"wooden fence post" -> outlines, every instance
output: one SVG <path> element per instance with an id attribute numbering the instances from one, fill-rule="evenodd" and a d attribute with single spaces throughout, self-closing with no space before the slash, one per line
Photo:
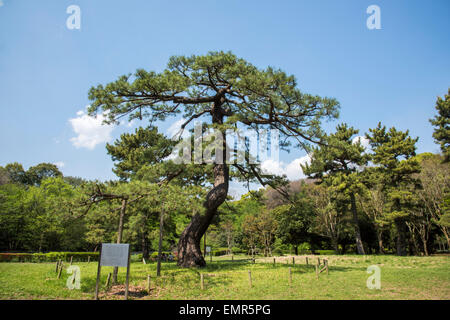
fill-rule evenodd
<path id="1" fill-rule="evenodd" d="M 276 258 L 274 256 L 273 260 L 273 264 L 275 267 L 276 263 Z"/>
<path id="2" fill-rule="evenodd" d="M 325 263 L 327 275 L 329 275 L 329 269 L 328 264 L 328 260 L 325 260 Z"/>
<path id="3" fill-rule="evenodd" d="M 306 265 L 308 266 L 309 265 L 308 258 L 307 256 L 306 258 Z"/>
<path id="4" fill-rule="evenodd" d="M 289 285 L 293 284 L 292 283 L 292 269 L 293 268 L 289 267 Z"/>
<path id="5" fill-rule="evenodd" d="M 108 290 L 109 284 L 110 286 L 111 273 L 108 273 L 108 276 L 106 281 L 106 285 L 105 285 Z"/>
<path id="6" fill-rule="evenodd" d="M 59 259 L 56 263 L 55 273 L 59 272 L 58 271 L 59 265 Z"/>
<path id="7" fill-rule="evenodd" d="M 200 275 L 201 289 L 202 290 L 204 290 L 204 276 L 202 272 Z"/>
<path id="8" fill-rule="evenodd" d="M 292 257 L 292 264 L 295 265 L 295 257 Z"/>
<path id="9" fill-rule="evenodd" d="M 61 261 L 58 272 L 57 279 L 60 279 L 61 274 L 63 267 L 63 262 Z"/>
<path id="10" fill-rule="evenodd" d="M 90 256 L 88 256 L 88 260 L 87 262 L 89 265 L 90 261 Z"/>
<path id="11" fill-rule="evenodd" d="M 148 294 L 150 294 L 151 284 L 151 277 L 148 273 L 147 278 L 147 286 Z"/>
<path id="12" fill-rule="evenodd" d="M 315 266 L 316 276 L 318 280 L 319 278 L 319 276 L 318 265 Z"/>
<path id="13" fill-rule="evenodd" d="M 249 282 L 250 288 L 252 288 L 252 281 L 251 272 L 252 271 L 248 270 Z"/>

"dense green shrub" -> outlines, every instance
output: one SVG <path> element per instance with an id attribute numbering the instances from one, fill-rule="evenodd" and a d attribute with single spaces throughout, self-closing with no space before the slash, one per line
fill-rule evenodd
<path id="1" fill-rule="evenodd" d="M 162 251 L 162 254 L 166 254 L 164 255 L 169 256 L 171 254 L 172 254 L 174 262 L 176 259 L 177 261 L 177 255 L 175 253 L 167 251 Z M 158 252 L 156 251 L 154 252 L 152 252 L 150 256 L 150 260 L 155 261 L 157 260 L 158 256 Z"/>
<path id="2" fill-rule="evenodd" d="M 72 256 L 72 262 L 84 262 L 88 261 L 88 257 L 90 257 L 90 261 L 98 261 L 99 252 L 50 252 L 48 253 L 0 253 L 0 262 L 53 262 L 61 260 L 69 262 Z"/>
<path id="3" fill-rule="evenodd" d="M 315 253 L 321 255 L 334 255 L 335 253 L 335 251 L 333 250 L 315 250 Z"/>
<path id="4" fill-rule="evenodd" d="M 298 254 L 310 254 L 311 252 L 311 247 L 309 243 L 305 242 L 300 245 L 299 245 L 297 249 L 298 249 Z"/>
<path id="5" fill-rule="evenodd" d="M 226 255 L 228 252 L 229 251 L 228 248 L 224 248 L 225 247 L 221 248 L 217 248 L 213 249 L 211 253 L 212 253 L 213 256 L 219 256 Z"/>
<path id="6" fill-rule="evenodd" d="M 246 252 L 246 250 L 236 247 L 233 247 L 232 249 L 232 253 L 235 254 L 245 254 Z"/>
<path id="7" fill-rule="evenodd" d="M 132 254 L 130 257 L 130 261 L 133 262 L 142 262 L 143 258 L 143 254 Z"/>
<path id="8" fill-rule="evenodd" d="M 290 246 L 282 242 L 281 239 L 277 238 L 276 238 L 273 245 L 272 254 L 280 256 L 284 254 L 289 253 Z"/>

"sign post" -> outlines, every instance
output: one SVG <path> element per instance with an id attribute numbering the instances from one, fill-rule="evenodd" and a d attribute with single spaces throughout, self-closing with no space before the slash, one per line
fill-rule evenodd
<path id="1" fill-rule="evenodd" d="M 97 278 L 96 283 L 95 296 L 95 300 L 98 300 L 99 283 L 101 271 L 101 266 L 123 267 L 127 268 L 126 282 L 125 287 L 125 300 L 129 299 L 128 298 L 129 279 L 130 259 L 130 244 L 120 244 L 102 243 L 100 250 L 100 257 L 98 263 Z"/>

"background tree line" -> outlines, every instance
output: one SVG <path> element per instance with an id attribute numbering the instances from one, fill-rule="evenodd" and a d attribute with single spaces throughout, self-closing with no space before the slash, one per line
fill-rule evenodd
<path id="1" fill-rule="evenodd" d="M 442 154 L 416 154 L 417 138 L 410 137 L 409 132 L 385 127 L 380 123 L 366 134 L 367 148 L 357 136 L 358 130 L 344 123 L 337 126 L 335 132 L 322 135 L 321 140 L 306 147 L 312 162 L 300 168 L 307 175 L 307 179 L 276 185 L 277 177 L 266 175 L 253 166 L 235 168 L 224 175 L 231 180 L 259 180 L 265 186 L 258 191 L 250 191 L 237 201 L 226 196 L 218 207 L 205 207 L 204 199 L 210 197 L 218 178 L 217 171 L 224 169 L 212 164 L 177 164 L 167 158 L 172 152 L 176 142 L 159 133 L 156 127 L 137 128 L 133 134 L 124 134 L 106 149 L 115 163 L 114 172 L 120 180 L 107 182 L 89 181 L 76 177 L 64 177 L 54 164 L 42 163 L 25 170 L 20 163 L 11 163 L 0 168 L 0 251 L 95 251 L 100 243 L 121 241 L 131 243 L 134 250 L 143 252 L 144 258 L 161 246 L 165 250 L 177 250 L 180 246 L 179 237 L 189 239 L 186 226 L 198 219 L 205 219 L 205 210 L 217 210 L 219 214 L 208 215 L 208 227 L 202 243 L 225 249 L 225 253 L 238 252 L 268 255 L 329 249 L 339 253 L 360 253 L 428 254 L 449 248 L 450 215 L 449 176 L 449 115 L 450 91 L 443 99 L 439 97 L 436 104 L 437 116 L 429 121 L 436 127 L 433 136 L 440 145 Z M 109 94 L 99 87 L 90 93 L 98 99 L 107 99 Z M 179 68 L 194 61 L 171 61 Z M 241 68 L 253 76 L 254 70 L 243 64 Z M 243 117 L 241 121 L 250 123 L 262 121 Z M 269 77 L 275 77 L 272 70 L 268 70 Z M 160 234 L 164 235 L 160 244 Z M 120 85 L 125 86 L 124 78 Z"/>

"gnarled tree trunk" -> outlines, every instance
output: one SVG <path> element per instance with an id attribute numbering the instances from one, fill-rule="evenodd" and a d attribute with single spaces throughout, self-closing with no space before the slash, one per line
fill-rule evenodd
<path id="1" fill-rule="evenodd" d="M 222 133 L 223 139 L 222 150 L 219 148 L 216 149 L 216 162 L 214 165 L 214 185 L 207 195 L 204 204 L 205 210 L 203 214 L 199 213 L 195 214 L 188 225 L 182 233 L 178 245 L 178 265 L 184 267 L 205 266 L 206 264 L 200 248 L 200 242 L 202 237 L 205 233 L 217 211 L 217 209 L 225 200 L 228 193 L 229 183 L 229 169 L 226 163 L 226 136 Z M 214 124 L 223 124 L 224 111 L 221 106 L 221 102 L 215 102 L 211 112 Z M 217 152 L 222 152 L 222 161 L 217 161 L 218 156 Z"/>

